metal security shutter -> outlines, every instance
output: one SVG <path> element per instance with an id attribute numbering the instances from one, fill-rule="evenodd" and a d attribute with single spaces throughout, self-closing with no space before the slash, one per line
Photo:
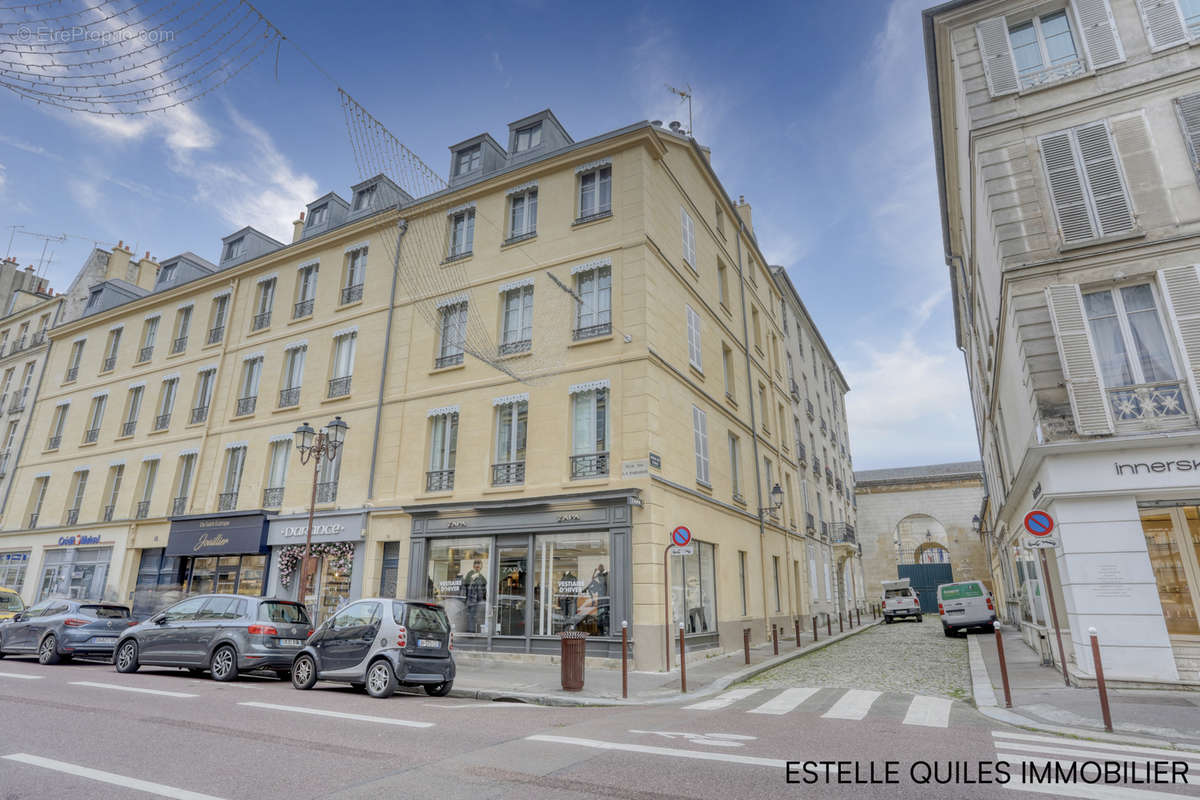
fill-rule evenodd
<path id="1" fill-rule="evenodd" d="M 1042 137 L 1040 143 L 1051 196 L 1057 220 L 1064 244 L 1069 244 L 1095 238 L 1095 231 L 1088 208 L 1082 180 L 1080 175 L 1070 132 L 1066 131 Z"/>
<path id="2" fill-rule="evenodd" d="M 1072 408 L 1077 433 L 1081 435 L 1103 435 L 1113 433 L 1114 428 L 1110 410 L 1099 377 L 1099 370 L 1091 343 L 1080 291 L 1076 284 L 1048 286 L 1045 291 L 1065 382 Z"/>
<path id="3" fill-rule="evenodd" d="M 1097 69 L 1125 61 L 1125 54 L 1112 15 L 1109 0 L 1075 0 L 1074 5 L 1082 30 L 1092 68 Z"/>
<path id="4" fill-rule="evenodd" d="M 988 87 L 992 97 L 1016 92 L 1020 89 L 1008 34 L 1007 24 L 1003 16 L 980 21 L 976 26 L 976 33 Z"/>
<path id="5" fill-rule="evenodd" d="M 696 480 L 705 484 L 710 484 L 708 445 L 706 423 L 706 413 L 693 405 L 693 426 L 696 466 Z"/>
<path id="6" fill-rule="evenodd" d="M 1155 51 L 1187 42 L 1189 38 L 1177 0 L 1138 0 L 1138 6 L 1149 41 L 1151 50 Z"/>
<path id="7" fill-rule="evenodd" d="M 1200 409 L 1200 278 L 1194 265 L 1159 270 L 1159 285 L 1167 300 L 1168 322 L 1182 351 L 1183 367 L 1191 393 L 1193 410 Z"/>
<path id="8" fill-rule="evenodd" d="M 1117 161 L 1107 121 L 1104 120 L 1074 129 L 1101 237 L 1133 230 L 1135 226 L 1131 205 L 1120 166 Z"/>
<path id="9" fill-rule="evenodd" d="M 1177 113 L 1188 149 L 1194 171 L 1200 178 L 1200 94 L 1193 94 L 1177 98 L 1175 102 Z"/>

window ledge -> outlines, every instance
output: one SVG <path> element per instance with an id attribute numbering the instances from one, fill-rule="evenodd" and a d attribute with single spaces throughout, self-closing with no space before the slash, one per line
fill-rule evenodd
<path id="1" fill-rule="evenodd" d="M 345 303 L 337 305 L 334 310 L 337 312 L 342 311 L 346 309 L 361 305 L 364 303 L 364 299 L 360 297 L 360 299 Z"/>
<path id="2" fill-rule="evenodd" d="M 271 331 L 271 324 L 261 328 L 253 329 L 249 330 L 246 335 L 248 338 L 262 334 Z"/>
<path id="3" fill-rule="evenodd" d="M 184 429 L 188 429 L 204 427 L 207 423 L 207 419 L 200 422 L 186 424 Z"/>
<path id="4" fill-rule="evenodd" d="M 605 221 L 610 219 L 614 216 L 611 210 L 606 212 L 590 215 L 586 217 L 577 217 L 572 224 L 572 228 L 578 228 Z"/>
<path id="5" fill-rule="evenodd" d="M 729 318 L 733 319 L 733 313 L 724 300 L 718 302 L 720 308 Z"/>
<path id="6" fill-rule="evenodd" d="M 447 491 L 428 492 L 428 491 L 419 493 L 417 497 L 424 499 L 448 497 L 453 496 L 453 490 L 445 490 Z"/>
<path id="7" fill-rule="evenodd" d="M 185 349 L 174 353 L 168 353 L 165 358 L 168 360 L 178 358 L 186 355 L 187 351 L 185 347 Z"/>
<path id="8" fill-rule="evenodd" d="M 517 484 L 513 484 L 498 486 L 488 486 L 482 490 L 482 494 L 498 494 L 524 492 L 526 486 L 523 482 Z"/>
<path id="9" fill-rule="evenodd" d="M 689 262 L 686 257 L 681 258 L 681 262 L 694 277 L 699 278 L 700 274 L 698 268 Z"/>
<path id="10" fill-rule="evenodd" d="M 441 264 L 444 265 L 470 259 L 473 255 L 473 250 L 470 250 L 463 253 L 455 255 L 450 255 L 444 258 Z"/>
<path id="11" fill-rule="evenodd" d="M 133 438 L 133 433 L 128 435 L 124 435 L 118 436 L 114 438 L 114 442 L 123 441 L 128 440 Z"/>
<path id="12" fill-rule="evenodd" d="M 567 344 L 567 348 L 577 347 L 602 342 L 613 341 L 615 334 L 610 332 L 609 334 L 585 338 L 584 339 L 574 340 Z"/>
<path id="13" fill-rule="evenodd" d="M 533 354 L 532 346 L 530 349 L 515 353 L 503 355 L 497 355 L 495 361 L 504 361 L 528 357 Z"/>
<path id="14" fill-rule="evenodd" d="M 736 398 L 727 392 L 725 395 L 725 402 L 731 407 L 735 409 L 739 408 Z"/>
<path id="15" fill-rule="evenodd" d="M 712 484 L 698 479 L 696 481 L 697 489 L 704 494 L 711 496 L 713 492 Z"/>
<path id="16" fill-rule="evenodd" d="M 323 398 L 320 402 L 320 404 L 326 404 L 344 401 L 352 397 L 352 392 L 332 398 L 328 397 Z"/>
<path id="17" fill-rule="evenodd" d="M 208 350 L 221 347 L 224 343 L 224 339 L 219 341 L 202 345 L 201 350 Z"/>
<path id="18" fill-rule="evenodd" d="M 294 317 L 289 320 L 287 324 L 291 325 L 303 322 L 311 321 L 313 317 L 312 313 L 299 317 Z"/>
<path id="19" fill-rule="evenodd" d="M 271 413 L 277 413 L 293 411 L 298 409 L 302 406 L 298 403 L 293 405 L 285 406 L 278 406 L 271 410 Z"/>
<path id="20" fill-rule="evenodd" d="M 503 241 L 501 245 L 501 250 L 503 250 L 521 243 L 527 242 L 537 238 L 537 232 L 533 231 L 528 233 L 512 236 Z"/>
<path id="21" fill-rule="evenodd" d="M 706 377 L 702 369 L 689 361 L 689 368 L 691 372 L 701 380 L 703 381 Z"/>
<path id="22" fill-rule="evenodd" d="M 1147 233 L 1143 230 L 1135 228 L 1133 231 L 1126 232 L 1109 236 L 1092 239 L 1086 241 L 1060 245 L 1059 252 L 1069 252 L 1085 248 L 1140 238 L 1144 238 Z"/>
<path id="23" fill-rule="evenodd" d="M 435 375 L 465 369 L 465 358 L 464 361 L 459 363 L 443 367 L 436 367 L 428 372 L 429 375 Z"/>
<path id="24" fill-rule="evenodd" d="M 602 486 L 611 483 L 611 476 L 605 476 L 594 478 L 567 479 L 560 482 L 561 488 L 576 488 L 582 486 Z"/>
<path id="25" fill-rule="evenodd" d="M 1072 75 L 1068 75 L 1033 86 L 1019 89 L 1017 93 L 1017 97 L 1023 97 L 1053 88 L 1059 87 L 1090 78 L 1095 77 L 1097 71 L 1089 67 L 1082 72 Z M 1127 63 L 1123 61 L 1110 66 L 1119 66 Z"/>
<path id="26" fill-rule="evenodd" d="M 747 502 L 744 496 L 739 493 L 735 492 L 731 498 L 732 502 L 744 508 L 747 506 Z"/>
<path id="27" fill-rule="evenodd" d="M 95 442 L 81 442 L 78 447 L 90 447 L 95 446 L 99 443 L 94 441 Z"/>
<path id="28" fill-rule="evenodd" d="M 158 429 L 154 429 L 148 432 L 147 436 L 148 435 L 164 434 L 169 432 L 170 426 Z"/>
<path id="29" fill-rule="evenodd" d="M 102 370 L 97 373 L 98 376 L 110 375 L 116 370 Z"/>
<path id="30" fill-rule="evenodd" d="M 53 449 L 44 449 L 41 451 L 44 455 L 45 454 L 55 453 L 59 451 L 59 448 L 55 448 Z"/>
<path id="31" fill-rule="evenodd" d="M 238 415 L 236 414 L 230 417 L 229 420 L 231 422 L 241 421 L 252 418 L 256 415 L 252 412 L 252 413 Z"/>

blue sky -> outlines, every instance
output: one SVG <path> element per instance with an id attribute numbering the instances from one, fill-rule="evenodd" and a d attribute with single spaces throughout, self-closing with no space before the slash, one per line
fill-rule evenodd
<path id="1" fill-rule="evenodd" d="M 642 119 L 686 120 L 686 109 L 663 86 L 691 84 L 695 94 L 695 136 L 712 149 L 714 166 L 730 194 L 751 202 L 759 243 L 771 262 L 785 265 L 850 383 L 850 432 L 856 469 L 978 458 L 962 356 L 954 345 L 947 269 L 942 257 L 918 1 L 722 5 L 617 3 L 581 14 L 576 5 L 537 2 L 449 4 L 288 3 L 264 0 L 260 9 L 437 172 L 446 174 L 451 144 L 486 130 L 503 143 L 508 122 L 549 106 L 577 140 Z M 124 240 L 160 259 L 188 249 L 215 261 L 220 237 L 249 223 L 288 242 L 291 221 L 306 202 L 332 189 L 345 196 L 358 177 L 334 86 L 285 43 L 276 69 L 272 54 L 216 92 L 177 110 L 144 118 L 107 118 L 57 111 L 0 93 L 0 245 L 7 246 L 10 226 L 77 237 L 52 245 L 51 284 L 63 290 L 92 245 Z M 18 234 L 11 251 L 23 264 L 38 262 L 43 241 Z"/>

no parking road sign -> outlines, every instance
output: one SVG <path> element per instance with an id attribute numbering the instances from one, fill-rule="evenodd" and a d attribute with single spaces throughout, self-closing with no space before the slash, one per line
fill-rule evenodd
<path id="1" fill-rule="evenodd" d="M 1054 522 L 1050 515 L 1044 511 L 1039 510 L 1035 510 L 1028 513 L 1024 519 L 1024 527 L 1031 534 L 1038 537 L 1048 536 L 1052 531 L 1054 527 Z"/>
<path id="2" fill-rule="evenodd" d="M 672 544 L 677 547 L 684 547 L 690 543 L 691 539 L 691 534 L 689 529 L 684 526 L 678 526 L 672 531 L 671 538 Z"/>

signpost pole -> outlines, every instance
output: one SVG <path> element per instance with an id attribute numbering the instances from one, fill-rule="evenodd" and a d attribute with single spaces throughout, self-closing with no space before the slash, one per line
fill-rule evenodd
<path id="1" fill-rule="evenodd" d="M 1066 686 L 1070 686 L 1066 659 L 1061 636 L 1061 631 L 1059 627 L 1051 577 L 1050 578 L 1045 548 L 1039 547 L 1039 551 L 1042 569 L 1046 584 L 1046 590 L 1052 619 L 1051 623 L 1054 629 L 1059 651 L 1064 682 Z"/>

